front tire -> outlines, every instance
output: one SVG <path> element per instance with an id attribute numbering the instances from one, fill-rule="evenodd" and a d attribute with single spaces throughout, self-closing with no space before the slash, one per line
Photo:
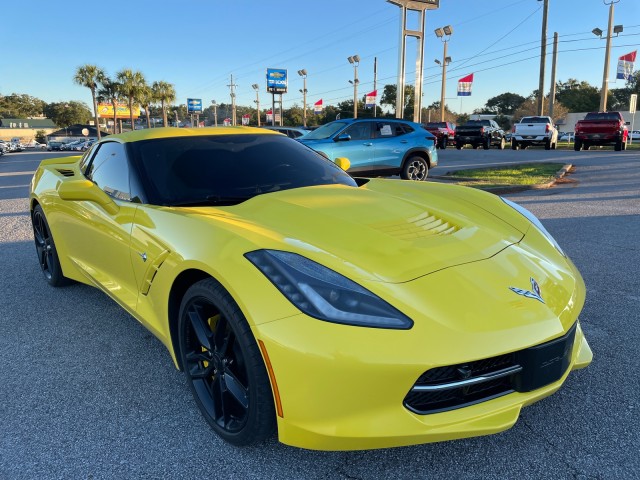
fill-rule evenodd
<path id="1" fill-rule="evenodd" d="M 47 221 L 41 206 L 37 205 L 34 209 L 31 216 L 34 235 L 35 244 L 40 266 L 47 282 L 54 287 L 63 287 L 73 282 L 64 276 L 62 270 L 53 238 Z"/>
<path id="2" fill-rule="evenodd" d="M 408 180 L 424 181 L 427 177 L 429 168 L 427 161 L 423 158 L 418 156 L 413 156 L 408 159 L 405 163 L 402 171 L 401 178 Z"/>
<path id="3" fill-rule="evenodd" d="M 214 279 L 208 278 L 193 285 L 188 289 L 181 303 L 179 318 L 179 344 L 182 363 L 191 391 L 202 414 L 215 432 L 226 441 L 238 447 L 261 442 L 273 435 L 276 428 L 275 408 L 268 375 L 257 344 L 246 319 L 229 293 Z"/>
<path id="4" fill-rule="evenodd" d="M 505 137 L 502 137 L 498 146 L 498 147 L 500 150 L 504 150 L 505 148 L 506 142 L 504 138 Z"/>
<path id="5" fill-rule="evenodd" d="M 519 150 L 519 146 L 518 142 L 514 139 L 512 139 L 511 142 L 511 149 L 514 150 Z"/>
<path id="6" fill-rule="evenodd" d="M 582 141 L 578 139 L 575 139 L 574 144 L 574 151 L 580 151 L 582 148 Z"/>

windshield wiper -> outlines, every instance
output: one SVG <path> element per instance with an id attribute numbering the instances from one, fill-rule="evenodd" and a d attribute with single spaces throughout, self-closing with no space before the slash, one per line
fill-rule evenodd
<path id="1" fill-rule="evenodd" d="M 251 196 L 232 196 L 214 195 L 210 195 L 202 199 L 187 201 L 184 202 L 172 203 L 171 206 L 192 206 L 213 205 L 228 206 L 232 205 L 236 205 L 245 201 L 253 197 Z"/>

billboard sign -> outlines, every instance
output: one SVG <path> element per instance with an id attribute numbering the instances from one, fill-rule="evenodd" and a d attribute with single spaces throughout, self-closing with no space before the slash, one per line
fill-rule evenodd
<path id="1" fill-rule="evenodd" d="M 277 94 L 287 93 L 287 69 L 281 69 L 267 68 L 266 76 L 267 84 L 267 92 L 272 93 L 279 93 Z"/>
<path id="2" fill-rule="evenodd" d="M 112 104 L 108 103 L 98 103 L 98 116 L 101 118 L 108 118 L 113 119 L 114 115 L 114 109 Z M 116 118 L 126 119 L 130 118 L 130 111 L 128 106 L 123 104 L 117 104 L 116 114 Z M 134 118 L 138 118 L 140 115 L 140 106 L 133 106 L 133 114 Z"/>
<path id="3" fill-rule="evenodd" d="M 203 112 L 202 105 L 202 99 L 196 99 L 188 98 L 187 101 L 187 105 L 188 113 L 201 113 Z"/>

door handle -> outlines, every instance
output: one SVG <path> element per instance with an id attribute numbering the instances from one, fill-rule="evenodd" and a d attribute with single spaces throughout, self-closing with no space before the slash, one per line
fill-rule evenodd
<path id="1" fill-rule="evenodd" d="M 405 144 L 409 142 L 406 140 L 401 140 L 400 143 L 401 143 Z"/>
<path id="2" fill-rule="evenodd" d="M 370 146 L 374 145 L 370 142 L 362 144 L 365 146 Z"/>

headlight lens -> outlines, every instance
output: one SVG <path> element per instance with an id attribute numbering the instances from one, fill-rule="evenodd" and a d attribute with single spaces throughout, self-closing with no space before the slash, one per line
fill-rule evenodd
<path id="1" fill-rule="evenodd" d="M 566 255 L 560 246 L 550 233 L 546 229 L 542 224 L 538 218 L 525 208 L 505 198 L 501 197 L 501 198 L 505 203 L 513 208 L 521 214 L 537 227 L 537 228 L 550 242 L 562 255 L 566 257 Z"/>
<path id="2" fill-rule="evenodd" d="M 297 254 L 275 250 L 256 250 L 245 255 L 280 291 L 286 298 L 305 314 L 325 321 L 357 326 L 392 329 L 410 329 L 413 325 L 413 321 L 371 292 L 345 277 L 315 262 Z"/>

